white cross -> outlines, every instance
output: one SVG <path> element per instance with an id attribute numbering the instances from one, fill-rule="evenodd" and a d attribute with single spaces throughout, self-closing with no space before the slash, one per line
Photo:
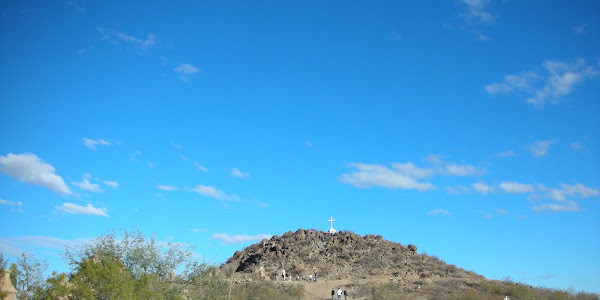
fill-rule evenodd
<path id="1" fill-rule="evenodd" d="M 511 299 L 507 296 L 505 296 L 504 300 L 509 300 Z"/>
<path id="2" fill-rule="evenodd" d="M 331 229 L 333 229 L 333 221 L 334 221 L 336 220 L 332 218 L 332 215 L 331 217 L 328 221 L 332 222 L 331 223 Z"/>

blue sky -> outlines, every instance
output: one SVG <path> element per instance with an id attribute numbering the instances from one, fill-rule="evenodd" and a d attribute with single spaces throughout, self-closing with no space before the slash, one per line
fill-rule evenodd
<path id="1" fill-rule="evenodd" d="M 495 280 L 508 277 L 534 285 L 600 292 L 600 136 L 600 42 L 599 1 L 318 1 L 118 2 L 70 1 L 0 1 L 0 221 L 0 250 L 12 259 L 24 250 L 49 260 L 51 269 L 66 269 L 57 255 L 65 245 L 74 245 L 114 229 L 135 227 L 162 240 L 196 246 L 197 253 L 218 264 L 251 243 L 298 228 L 328 230 L 331 215 L 337 230 L 379 234 L 392 241 L 419 246 L 419 250 Z"/>

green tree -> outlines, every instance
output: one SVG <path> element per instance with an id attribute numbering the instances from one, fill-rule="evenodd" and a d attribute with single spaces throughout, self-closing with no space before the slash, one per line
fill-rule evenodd
<path id="1" fill-rule="evenodd" d="M 54 270 L 51 277 L 47 279 L 47 288 L 45 291 L 43 298 L 47 300 L 53 300 L 68 299 L 69 294 L 69 288 L 70 284 L 69 284 L 67 279 L 67 275 L 64 273 L 57 274 Z"/>
<path id="2" fill-rule="evenodd" d="M 85 244 L 74 247 L 67 247 L 62 254 L 65 261 L 71 268 L 71 275 L 58 274 L 48 280 L 48 289 L 45 294 L 46 299 L 174 299 L 183 299 L 181 295 L 184 289 L 188 288 L 193 279 L 203 275 L 207 268 L 205 262 L 200 262 L 194 257 L 193 248 L 184 244 L 164 243 L 156 241 L 155 236 L 145 237 L 137 228 L 130 231 L 122 229 L 118 234 L 114 230 Z"/>
<path id="3" fill-rule="evenodd" d="M 12 263 L 10 266 L 9 270 L 11 283 L 16 287 L 17 283 L 17 267 L 16 263 Z"/>
<path id="4" fill-rule="evenodd" d="M 3 254 L 1 252 L 0 254 L 0 282 L 1 284 L 4 279 L 4 278 L 7 262 L 8 264 L 8 260 L 4 260 Z M 8 294 L 0 290 L 0 299 L 4 299 L 7 295 Z"/>
<path id="5" fill-rule="evenodd" d="M 89 243 L 74 247 L 67 247 L 63 254 L 65 261 L 73 270 L 79 267 L 83 260 L 100 253 L 111 256 L 120 260 L 136 279 L 141 279 L 143 275 L 158 275 L 161 280 L 166 281 L 168 280 L 172 272 L 185 267 L 192 263 L 194 254 L 193 247 L 178 243 L 165 243 L 157 242 L 154 235 L 148 238 L 142 234 L 142 232 L 134 228 L 131 232 L 121 228 L 121 234 L 119 237 L 114 230 L 105 235 L 99 237 Z"/>
<path id="6" fill-rule="evenodd" d="M 44 288 L 44 273 L 47 268 L 47 264 L 45 260 L 41 261 L 31 254 L 26 253 L 22 253 L 17 262 L 16 284 L 17 296 L 20 299 L 33 299 L 35 294 Z"/>
<path id="7" fill-rule="evenodd" d="M 135 280 L 122 262 L 117 258 L 107 254 L 100 253 L 93 256 L 82 261 L 77 271 L 70 280 L 68 292 L 71 299 L 108 299 L 134 299 Z"/>

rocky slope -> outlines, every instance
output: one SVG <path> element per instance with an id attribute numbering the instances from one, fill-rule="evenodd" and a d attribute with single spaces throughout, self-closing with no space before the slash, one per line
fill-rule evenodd
<path id="1" fill-rule="evenodd" d="M 243 251 L 238 251 L 224 264 L 219 268 L 227 275 L 233 275 L 251 280 L 274 280 L 277 273 L 280 281 L 283 271 L 287 275 L 291 275 L 294 281 L 299 278 L 307 279 L 309 275 L 316 272 L 320 280 L 361 279 L 371 279 L 376 278 L 407 282 L 421 282 L 428 281 L 449 280 L 467 284 L 486 280 L 481 276 L 447 264 L 436 257 L 417 253 L 417 247 L 413 245 L 404 246 L 398 243 L 385 240 L 380 235 L 367 235 L 363 236 L 350 232 L 341 231 L 332 236 L 323 231 L 299 229 L 295 232 L 289 231 L 281 236 L 273 236 L 270 240 L 265 239 L 260 242 L 247 247 Z"/>

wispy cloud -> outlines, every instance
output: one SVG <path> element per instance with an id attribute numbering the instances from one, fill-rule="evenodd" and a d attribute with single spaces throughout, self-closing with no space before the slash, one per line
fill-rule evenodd
<path id="1" fill-rule="evenodd" d="M 198 72 L 199 70 L 199 68 L 189 64 L 180 64 L 180 65 L 172 70 L 181 75 L 191 75 Z"/>
<path id="2" fill-rule="evenodd" d="M 179 150 L 183 149 L 182 148 L 182 146 L 178 144 L 171 142 L 170 141 L 170 145 Z"/>
<path id="3" fill-rule="evenodd" d="M 70 240 L 47 236 L 16 236 L 8 239 L 0 238 L 0 252 L 13 256 L 17 256 L 24 252 L 29 251 L 33 248 L 39 247 L 41 248 L 57 250 L 64 250 L 66 246 L 74 246 L 86 243 L 90 240 L 89 239 L 79 238 Z"/>
<path id="4" fill-rule="evenodd" d="M 519 155 L 515 152 L 511 150 L 508 150 L 506 151 L 492 155 L 492 157 L 499 159 L 509 157 L 515 157 Z"/>
<path id="5" fill-rule="evenodd" d="M 256 242 L 260 241 L 264 239 L 269 239 L 273 236 L 272 235 L 264 234 L 259 234 L 251 236 L 247 235 L 238 235 L 240 234 L 233 235 L 229 235 L 224 233 L 221 233 L 217 234 L 213 234 L 212 237 L 213 239 L 222 241 L 226 244 L 235 244 L 251 242 Z"/>
<path id="6" fill-rule="evenodd" d="M 427 213 L 428 216 L 437 215 L 450 215 L 451 213 L 443 209 L 436 209 L 438 210 L 434 210 Z"/>
<path id="7" fill-rule="evenodd" d="M 117 189 L 119 184 L 117 183 L 119 182 L 113 181 L 105 181 L 107 180 L 103 181 L 104 184 L 109 187 L 113 189 Z"/>
<path id="8" fill-rule="evenodd" d="M 73 214 L 92 215 L 103 216 L 108 218 L 109 217 L 106 213 L 106 208 L 94 208 L 91 204 L 87 204 L 84 206 L 80 206 L 76 204 L 70 203 L 63 203 L 61 207 L 56 207 L 57 211 L 68 214 Z"/>
<path id="9" fill-rule="evenodd" d="M 451 186 L 446 187 L 448 193 L 458 195 L 470 193 L 471 191 L 468 187 L 461 185 L 456 186 L 450 187 Z"/>
<path id="10" fill-rule="evenodd" d="M 9 201 L 1 199 L 0 200 L 0 205 L 16 206 L 20 206 L 19 207 L 23 205 L 21 201 L 13 202 L 14 201 Z"/>
<path id="11" fill-rule="evenodd" d="M 93 140 L 88 138 L 84 138 L 86 137 L 82 138 L 82 142 L 84 145 L 85 146 L 93 150 L 94 150 L 98 149 L 95 147 L 99 145 L 104 146 L 110 146 L 111 144 L 111 143 L 102 139 Z"/>
<path id="12" fill-rule="evenodd" d="M 31 153 L 15 154 L 10 153 L 5 156 L 0 156 L 0 171 L 7 175 L 15 178 L 20 181 L 45 187 L 57 193 L 67 194 L 71 194 L 71 192 L 61 176 L 55 174 L 55 168 L 49 164 L 46 163 L 36 155 Z"/>
<path id="13" fill-rule="evenodd" d="M 536 157 L 540 157 L 548 155 L 548 153 L 552 145 L 556 143 L 554 140 L 547 140 L 543 141 L 537 141 L 532 144 L 528 146 L 528 151 L 532 153 L 532 155 Z"/>
<path id="14" fill-rule="evenodd" d="M 15 202 L 2 199 L 0 199 L 0 205 L 5 205 L 11 207 L 11 211 L 16 212 L 22 213 L 23 212 L 22 205 L 23 207 L 23 203 L 20 201 Z"/>
<path id="15" fill-rule="evenodd" d="M 73 181 L 72 184 L 80 188 L 80 189 L 92 192 L 102 192 L 98 183 L 91 183 L 88 178 L 91 178 L 90 174 L 85 174 L 81 181 L 77 182 Z"/>
<path id="16" fill-rule="evenodd" d="M 482 182 L 475 182 L 477 183 L 473 183 L 472 186 L 473 190 L 482 194 L 486 195 L 491 192 L 492 192 L 496 191 L 494 187 Z"/>
<path id="17" fill-rule="evenodd" d="M 250 174 L 247 172 L 243 172 L 239 170 L 236 168 L 232 168 L 230 171 L 230 176 L 236 177 L 239 178 L 246 179 L 250 177 Z"/>
<path id="18" fill-rule="evenodd" d="M 141 38 L 137 38 L 131 35 L 109 28 L 105 28 L 98 26 L 97 28 L 98 32 L 102 34 L 103 39 L 111 41 L 117 43 L 121 42 L 131 46 L 145 50 L 152 46 L 156 44 L 154 34 L 150 33 L 147 34 L 145 39 Z"/>
<path id="19" fill-rule="evenodd" d="M 580 25 L 574 26 L 572 28 L 572 32 L 579 35 L 586 33 L 588 29 L 588 24 L 584 24 Z"/>
<path id="20" fill-rule="evenodd" d="M 170 185 L 158 185 L 156 188 L 160 190 L 167 191 L 174 191 L 178 189 L 176 186 Z"/>
<path id="21" fill-rule="evenodd" d="M 530 195 L 529 199 L 541 200 L 548 199 L 554 201 L 550 203 L 543 203 L 536 205 L 533 209 L 537 212 L 542 212 L 546 211 L 555 212 L 576 211 L 580 211 L 582 210 L 575 201 L 569 199 L 591 198 L 600 196 L 600 190 L 588 187 L 580 183 L 572 185 L 564 184 L 560 184 L 560 188 L 548 188 L 542 185 L 539 185 L 538 190 L 544 193 L 542 194 Z"/>
<path id="22" fill-rule="evenodd" d="M 517 91 L 529 95 L 527 102 L 539 108 L 543 108 L 546 102 L 558 103 L 560 98 L 571 93 L 575 86 L 586 78 L 590 78 L 597 74 L 599 70 L 594 66 L 588 66 L 583 59 L 577 59 L 575 63 L 570 63 L 558 61 L 547 61 L 542 64 L 545 73 L 541 75 L 533 71 L 524 71 L 518 74 L 505 75 L 504 81 L 492 83 L 484 86 L 485 90 L 492 95 Z"/>
<path id="23" fill-rule="evenodd" d="M 583 149 L 583 145 L 578 141 L 574 141 L 576 142 L 569 143 L 571 144 L 569 145 L 571 149 L 576 150 L 581 150 Z"/>
<path id="24" fill-rule="evenodd" d="M 495 16 L 490 13 L 487 9 L 487 7 L 489 4 L 489 0 L 460 0 L 465 5 L 467 9 L 467 14 L 464 16 L 469 20 L 474 20 L 479 22 L 490 23 L 495 20 Z"/>
<path id="25" fill-rule="evenodd" d="M 214 198 L 220 200 L 239 200 L 239 197 L 236 195 L 229 195 L 223 191 L 216 188 L 212 186 L 200 185 L 198 185 L 192 189 L 192 191 L 196 192 L 206 197 Z"/>
<path id="26" fill-rule="evenodd" d="M 200 170 L 204 172 L 206 172 L 209 170 L 206 167 L 196 162 L 194 162 L 194 166 Z"/>
<path id="27" fill-rule="evenodd" d="M 79 244 L 84 244 L 90 240 L 82 238 L 70 240 L 53 237 L 47 236 L 42 236 L 36 235 L 34 236 L 21 236 L 16 238 L 15 241 L 44 248 L 55 249 L 63 249 L 67 246 L 75 246 Z"/>
<path id="28" fill-rule="evenodd" d="M 499 188 L 505 193 L 515 194 L 530 193 L 535 191 L 535 187 L 534 186 L 530 184 L 526 184 L 515 182 L 502 182 L 499 184 Z"/>
<path id="29" fill-rule="evenodd" d="M 359 163 L 353 163 L 349 166 L 357 170 L 348 174 L 342 174 L 339 178 L 339 182 L 350 184 L 360 188 L 376 187 L 376 186 L 394 189 L 415 189 L 421 191 L 429 190 L 435 188 L 431 183 L 418 181 L 431 173 L 430 170 L 418 168 L 410 163 L 405 164 L 397 163 L 392 164 L 392 168 L 384 165 Z"/>
<path id="30" fill-rule="evenodd" d="M 209 232 L 209 230 L 207 229 L 200 229 L 194 228 L 196 229 L 192 229 L 189 231 L 194 232 Z"/>
<path id="31" fill-rule="evenodd" d="M 437 188 L 432 183 L 422 180 L 434 175 L 459 176 L 476 176 L 485 174 L 485 169 L 473 166 L 469 164 L 460 164 L 443 160 L 441 155 L 431 154 L 424 159 L 430 165 L 424 168 L 415 166 L 412 162 L 404 163 L 391 163 L 390 166 L 378 164 L 352 163 L 348 165 L 357 170 L 347 174 L 342 174 L 338 180 L 343 183 L 351 184 L 359 188 L 366 188 L 379 186 L 394 189 L 415 189 L 421 191 L 429 190 Z M 449 192 L 455 189 L 450 187 Z"/>
<path id="32" fill-rule="evenodd" d="M 575 201 L 568 201 L 567 202 L 561 203 L 546 203 L 534 206 L 533 210 L 537 212 L 575 212 L 580 211 L 582 210 Z"/>
<path id="33" fill-rule="evenodd" d="M 453 162 L 446 161 L 442 155 L 436 154 L 429 154 L 424 160 L 431 164 L 431 169 L 433 173 L 445 175 L 450 176 L 479 176 L 485 174 L 485 169 L 481 168 L 468 164 L 461 164 Z"/>

